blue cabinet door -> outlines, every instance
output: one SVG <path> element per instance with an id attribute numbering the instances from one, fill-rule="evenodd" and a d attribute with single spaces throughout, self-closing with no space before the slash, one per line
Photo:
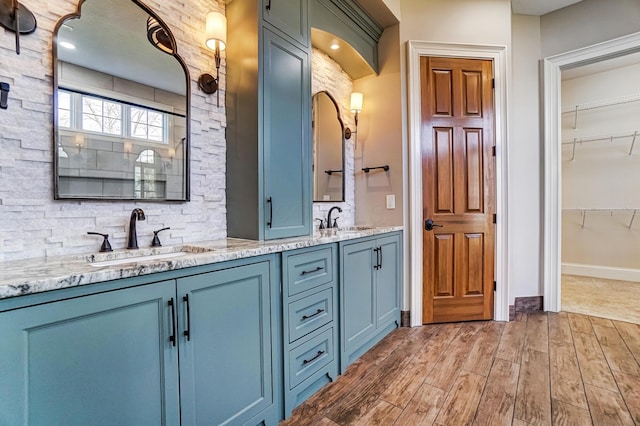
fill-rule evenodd
<path id="1" fill-rule="evenodd" d="M 263 172 L 264 233 L 265 239 L 272 239 L 306 235 L 311 234 L 311 212 L 310 125 L 311 98 L 309 54 L 268 30 L 263 28 L 263 67 L 262 96 L 263 156 L 264 174 Z"/>
<path id="2" fill-rule="evenodd" d="M 397 320 L 400 316 L 400 287 L 402 266 L 401 245 L 399 234 L 387 237 L 377 239 L 376 244 L 381 250 L 379 257 L 380 266 L 376 273 L 376 328 L 380 328 L 389 323 Z"/>
<path id="3" fill-rule="evenodd" d="M 373 254 L 375 240 L 367 240 L 356 243 L 345 245 L 341 254 L 341 305 L 340 317 L 342 326 L 341 335 L 342 352 L 349 353 L 356 349 L 375 331 L 376 325 L 375 300 L 376 296 L 374 269 L 375 263 Z"/>
<path id="4" fill-rule="evenodd" d="M 262 15 L 263 19 L 284 34 L 306 47 L 309 45 L 309 29 L 308 6 L 308 0 L 262 0 Z"/>
<path id="5" fill-rule="evenodd" d="M 280 380 L 277 350 L 274 340 L 277 333 L 279 307 L 273 297 L 279 297 L 279 288 L 274 288 L 270 275 L 270 263 L 267 261 L 178 279 L 179 316 L 180 378 L 182 425 L 222 424 L 237 425 L 244 424 L 259 414 L 271 408 L 272 421 L 266 424 L 277 422 L 279 413 L 276 380 Z"/>
<path id="6" fill-rule="evenodd" d="M 178 352 L 168 338 L 174 331 L 169 301 L 175 297 L 175 281 L 167 281 L 159 283 L 34 306 L 0 314 L 0 425 L 7 425 L 179 425 Z"/>

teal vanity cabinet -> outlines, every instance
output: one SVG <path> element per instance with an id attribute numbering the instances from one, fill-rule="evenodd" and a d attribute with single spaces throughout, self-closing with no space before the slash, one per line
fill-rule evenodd
<path id="1" fill-rule="evenodd" d="M 149 276 L 98 284 L 101 292 L 83 295 L 73 288 L 74 296 L 64 300 L 54 299 L 56 291 L 49 293 L 50 301 L 0 313 L 0 425 L 181 425 L 214 424 L 276 425 L 281 417 L 282 376 L 279 258 L 269 256 L 153 275 L 167 279 L 160 282 L 139 284 L 154 277 Z M 90 286 L 83 292 L 97 291 Z"/>
<path id="2" fill-rule="evenodd" d="M 344 372 L 348 366 L 395 328 L 400 326 L 400 305 L 402 274 L 402 234 L 398 232 L 340 242 L 340 352 L 340 372 Z"/>
<path id="3" fill-rule="evenodd" d="M 175 303 L 175 282 L 171 280 L 157 283 L 69 299 L 0 313 L 0 425 L 94 425 L 98 424 L 139 425 L 176 425 L 180 423 L 178 375 L 178 352 L 168 340 L 173 332 L 170 302 Z"/>
<path id="4" fill-rule="evenodd" d="M 338 291 L 337 284 L 338 278 L 337 243 L 285 252 L 282 255 L 283 289 L 284 359 L 284 407 L 285 417 L 289 416 L 292 410 L 325 385 L 336 378 L 338 374 Z"/>
<path id="5" fill-rule="evenodd" d="M 311 210 L 311 82 L 309 32 L 307 13 L 307 0 L 235 0 L 227 5 L 228 36 L 226 53 L 227 171 L 227 234 L 231 237 L 265 240 L 307 235 L 312 233 Z"/>

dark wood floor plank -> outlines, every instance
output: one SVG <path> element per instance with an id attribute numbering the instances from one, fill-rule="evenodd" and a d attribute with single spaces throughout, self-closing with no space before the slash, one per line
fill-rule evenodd
<path id="1" fill-rule="evenodd" d="M 467 425 L 471 424 L 475 416 L 485 383 L 487 379 L 485 376 L 467 372 L 461 372 L 457 378 L 436 420 L 435 424 L 444 426 L 457 425 Z"/>
<path id="2" fill-rule="evenodd" d="M 514 417 L 531 424 L 538 425 L 551 425 L 551 405 L 550 390 L 549 367 L 549 354 L 540 351 L 529 349 L 524 351 L 521 365 L 515 405 Z"/>
<path id="3" fill-rule="evenodd" d="M 429 385 L 423 384 L 414 395 L 407 405 L 400 417 L 396 421 L 393 425 L 402 426 L 429 426 L 433 424 L 445 400 L 446 393 L 442 390 Z"/>
<path id="4" fill-rule="evenodd" d="M 572 338 L 571 329 L 569 321 L 568 314 L 564 312 L 558 313 L 548 313 L 549 333 L 549 341 L 558 341 L 570 343 L 573 341 Z"/>
<path id="5" fill-rule="evenodd" d="M 572 332 L 575 332 L 589 334 L 593 334 L 593 331 L 591 323 L 587 316 L 579 314 L 573 313 L 569 313 L 568 316 Z"/>
<path id="6" fill-rule="evenodd" d="M 515 321 L 505 324 L 499 345 L 496 353 L 496 357 L 511 362 L 520 363 L 524 341 L 526 326 L 526 320 L 524 321 Z"/>
<path id="7" fill-rule="evenodd" d="M 618 332 L 616 328 L 602 326 L 593 324 L 594 331 L 606 358 L 609 364 L 610 369 L 614 371 L 619 371 L 634 375 L 640 375 L 640 366 Z"/>
<path id="8" fill-rule="evenodd" d="M 604 425 L 608 426 L 619 425 L 634 425 L 632 418 L 627 410 L 623 398 L 617 390 L 615 392 L 589 385 L 585 385 L 585 388 L 594 425 Z"/>
<path id="9" fill-rule="evenodd" d="M 425 380 L 426 383 L 439 388 L 447 392 L 451 389 L 457 377 L 469 354 L 469 350 L 475 342 L 477 331 L 483 327 L 483 323 L 475 322 L 471 323 L 465 323 L 451 343 L 445 350 L 444 356 L 440 357 L 436 364 Z"/>
<path id="10" fill-rule="evenodd" d="M 528 314 L 525 336 L 524 350 L 533 350 L 545 353 L 548 353 L 548 327 L 547 314 L 540 312 Z"/>
<path id="11" fill-rule="evenodd" d="M 577 358 L 580 368 L 583 381 L 585 385 L 587 384 L 611 390 L 616 390 L 617 388 L 615 381 L 597 339 L 595 335 L 582 333 L 574 333 L 573 335 Z"/>
<path id="12" fill-rule="evenodd" d="M 378 402 L 373 406 L 371 410 L 367 413 L 354 424 L 357 426 L 385 426 L 393 424 L 403 411 L 399 408 L 382 400 L 378 400 Z"/>
<path id="13" fill-rule="evenodd" d="M 512 422 L 520 367 L 519 364 L 500 359 L 495 359 L 481 399 L 478 408 L 474 422 L 474 425 L 481 426 L 509 426 Z"/>
<path id="14" fill-rule="evenodd" d="M 640 325 L 625 322 L 615 321 L 614 320 L 614 324 L 629 349 L 634 355 L 637 361 L 640 362 Z"/>
<path id="15" fill-rule="evenodd" d="M 576 407 L 572 405 L 556 400 L 552 399 L 552 424 L 555 426 L 586 426 L 593 425 L 589 410 Z"/>
<path id="16" fill-rule="evenodd" d="M 466 361 L 462 368 L 463 370 L 485 376 L 489 375 L 493 361 L 495 352 L 500 342 L 504 324 L 495 322 L 489 322 L 476 334 L 476 340 L 470 351 Z"/>
<path id="17" fill-rule="evenodd" d="M 425 380 L 426 376 L 431 372 L 440 357 L 444 354 L 446 349 L 455 337 L 460 327 L 452 324 L 443 324 L 433 327 L 434 332 L 423 343 L 422 349 L 417 352 L 410 362 L 406 369 L 400 372 L 396 378 L 383 390 L 380 397 L 384 400 L 397 406 L 403 408 L 408 404 L 412 397 Z"/>
<path id="18" fill-rule="evenodd" d="M 569 343 L 558 341 L 550 341 L 550 367 L 551 389 L 551 398 L 584 409 L 588 410 L 587 402 L 577 358 L 573 343 Z"/>
<path id="19" fill-rule="evenodd" d="M 613 373 L 621 394 L 634 421 L 638 425 L 640 425 L 640 376 L 636 376 L 614 371 Z"/>
<path id="20" fill-rule="evenodd" d="M 321 420 L 314 424 L 314 426 L 341 426 L 324 416 Z"/>

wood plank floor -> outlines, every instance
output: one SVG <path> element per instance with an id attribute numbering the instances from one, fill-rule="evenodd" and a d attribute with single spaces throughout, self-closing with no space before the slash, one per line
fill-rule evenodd
<path id="1" fill-rule="evenodd" d="M 452 323 L 397 329 L 347 369 L 345 373 L 296 409 L 280 426 L 327 425 L 444 425 L 448 426 L 467 425 L 640 425 L 640 325 L 563 312 L 519 314 L 517 320 L 509 323 L 489 322 Z"/>

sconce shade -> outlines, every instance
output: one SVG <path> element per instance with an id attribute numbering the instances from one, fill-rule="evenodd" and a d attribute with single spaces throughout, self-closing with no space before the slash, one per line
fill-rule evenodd
<path id="1" fill-rule="evenodd" d="M 363 100 L 363 94 L 359 92 L 352 92 L 351 95 L 350 104 L 350 108 L 351 112 L 357 113 L 362 112 Z"/>
<path id="2" fill-rule="evenodd" d="M 226 18 L 221 12 L 211 12 L 207 14 L 206 21 L 206 44 L 208 48 L 215 51 L 217 46 L 221 52 L 226 48 L 226 41 L 227 25 Z"/>

